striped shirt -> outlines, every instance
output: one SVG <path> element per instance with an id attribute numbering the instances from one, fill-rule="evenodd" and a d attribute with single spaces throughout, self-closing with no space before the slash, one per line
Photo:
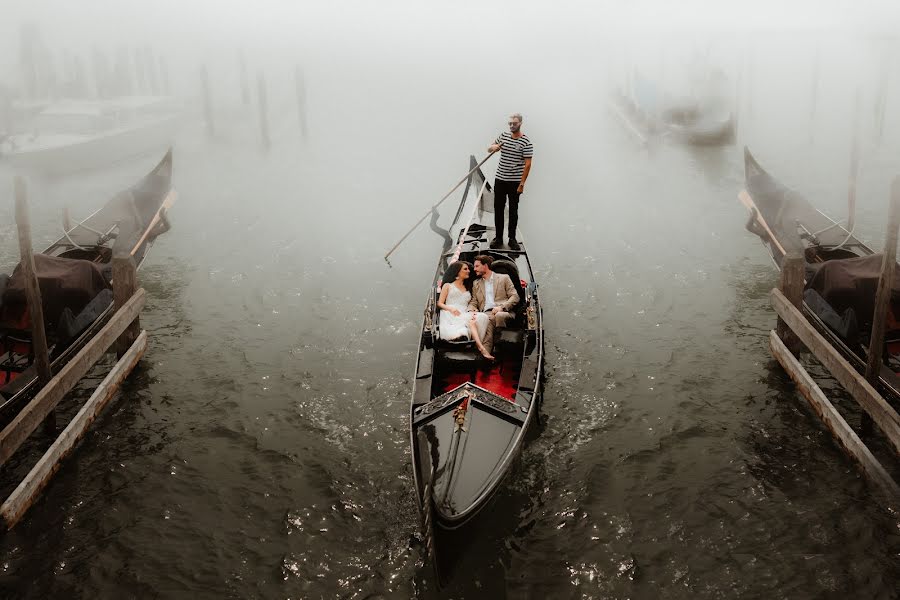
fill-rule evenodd
<path id="1" fill-rule="evenodd" d="M 499 165 L 496 172 L 496 178 L 505 181 L 520 182 L 523 173 L 526 158 L 533 158 L 533 147 L 527 136 L 523 134 L 515 140 L 508 130 L 497 137 L 495 144 L 503 144 L 500 150 L 501 155 Z"/>

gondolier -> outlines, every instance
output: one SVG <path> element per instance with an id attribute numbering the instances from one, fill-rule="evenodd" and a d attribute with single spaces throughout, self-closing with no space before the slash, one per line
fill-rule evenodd
<path id="1" fill-rule="evenodd" d="M 489 245 L 494 249 L 503 247 L 504 216 L 507 197 L 509 201 L 509 215 L 508 236 L 509 248 L 516 251 L 520 249 L 516 236 L 519 200 L 531 168 L 533 152 L 533 145 L 521 129 L 523 118 L 521 114 L 515 113 L 510 116 L 508 123 L 509 131 L 501 134 L 487 150 L 491 152 L 500 151 L 501 155 L 499 164 L 496 172 L 494 192 L 495 226 L 496 235 Z"/>

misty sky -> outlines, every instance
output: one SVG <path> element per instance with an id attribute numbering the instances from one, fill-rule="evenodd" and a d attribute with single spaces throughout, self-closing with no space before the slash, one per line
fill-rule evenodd
<path id="1" fill-rule="evenodd" d="M 900 23 L 900 3 L 890 0 L 851 1 L 847 0 L 755 0 L 751 2 L 740 0 L 639 0 L 631 2 L 578 0 L 543 2 L 473 1 L 436 2 L 413 0 L 338 0 L 318 1 L 256 0 L 252 2 L 209 0 L 157 0 L 151 3 L 132 0 L 37 0 L 29 2 L 5 0 L 0 28 L 3 39 L 15 40 L 20 23 L 28 21 L 40 22 L 44 36 L 58 46 L 112 43 L 138 43 L 169 44 L 175 49 L 206 52 L 205 45 L 263 43 L 327 48 L 342 47 L 364 48 L 366 44 L 393 45 L 471 44 L 490 53 L 492 40 L 498 41 L 513 32 L 558 34 L 558 41 L 610 31 L 693 30 L 773 30 L 796 29 L 816 31 L 853 30 L 879 33 L 896 32 Z"/>

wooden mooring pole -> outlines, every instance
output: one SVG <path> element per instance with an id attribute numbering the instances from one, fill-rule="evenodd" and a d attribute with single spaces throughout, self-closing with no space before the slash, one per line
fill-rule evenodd
<path id="1" fill-rule="evenodd" d="M 243 51 L 239 49 L 238 54 L 239 70 L 240 84 L 242 103 L 245 108 L 250 105 L 250 93 L 247 68 L 245 57 Z"/>
<path id="2" fill-rule="evenodd" d="M 33 358 L 38 378 L 38 386 L 43 387 L 52 377 L 49 356 L 49 351 L 43 314 L 41 293 L 35 267 L 32 245 L 26 185 L 23 179 L 17 176 L 14 183 L 15 191 L 15 211 L 21 260 L 20 265 L 25 279 L 27 304 L 32 326 L 31 338 Z M 55 430 L 55 412 L 50 411 L 45 422 L 49 430 Z"/>
<path id="3" fill-rule="evenodd" d="M 294 73 L 295 89 L 298 111 L 298 118 L 301 131 L 301 135 L 305 138 L 307 134 L 306 109 L 306 91 L 304 79 L 302 71 L 299 65 L 296 65 Z"/>
<path id="4" fill-rule="evenodd" d="M 816 119 L 817 101 L 819 87 L 819 83 L 821 56 L 821 52 L 820 47 L 817 46 L 814 62 L 811 89 L 810 123 L 810 140 L 812 140 L 815 132 Z"/>
<path id="5" fill-rule="evenodd" d="M 259 109 L 259 116 L 262 151 L 266 152 L 270 149 L 271 143 L 269 135 L 267 112 L 267 105 L 266 84 L 263 72 L 259 72 L 257 77 Z"/>
<path id="6" fill-rule="evenodd" d="M 900 177 L 896 177 L 892 183 L 890 205 L 888 213 L 888 226 L 882 262 L 882 269 L 877 290 L 873 317 L 873 321 L 866 372 L 866 379 L 874 385 L 877 383 L 882 366 L 886 321 L 890 303 L 895 272 L 898 240 L 898 229 L 900 229 Z"/>
<path id="7" fill-rule="evenodd" d="M 207 67 L 204 65 L 201 69 L 200 75 L 201 81 L 202 97 L 204 116 L 206 123 L 207 134 L 209 139 L 213 139 L 215 135 L 215 131 L 212 110 L 212 104 L 209 79 Z"/>
<path id="8" fill-rule="evenodd" d="M 859 140 L 860 118 L 860 108 L 861 90 L 857 88 L 855 98 L 851 152 L 848 188 L 848 221 L 847 228 L 852 233 L 855 223 L 856 197 L 859 168 Z"/>
<path id="9" fill-rule="evenodd" d="M 129 252 L 122 252 L 112 258 L 112 266 L 114 308 L 118 313 L 138 290 L 135 261 Z M 115 348 L 118 358 L 122 358 L 140 334 L 140 326 L 139 317 L 135 315 L 135 318 L 116 341 Z"/>
<path id="10" fill-rule="evenodd" d="M 791 250 L 782 258 L 780 283 L 779 288 L 792 305 L 802 311 L 803 293 L 805 283 L 805 260 L 800 250 Z M 779 316 L 777 323 L 776 332 L 787 348 L 796 355 L 803 349 L 803 345 L 785 321 Z"/>

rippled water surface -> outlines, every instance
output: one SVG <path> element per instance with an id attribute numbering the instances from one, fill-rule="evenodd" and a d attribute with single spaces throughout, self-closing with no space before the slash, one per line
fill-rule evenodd
<path id="1" fill-rule="evenodd" d="M 743 181 L 742 144 L 749 143 L 762 164 L 838 216 L 845 210 L 851 92 L 835 83 L 855 64 L 824 78 L 816 115 L 808 114 L 808 83 L 765 76 L 781 55 L 756 52 L 754 92 L 744 101 L 737 145 L 692 149 L 665 142 L 642 148 L 605 108 L 607 83 L 588 61 L 535 65 L 520 82 L 498 90 L 495 70 L 456 62 L 420 66 L 362 57 L 308 76 L 310 135 L 302 141 L 289 108 L 274 113 L 273 148 L 261 154 L 250 117 L 226 121 L 216 142 L 205 142 L 200 125 L 187 125 L 174 151 L 178 197 L 171 231 L 160 239 L 139 275 L 150 299 L 140 322 L 152 337 L 142 364 L 21 524 L 0 539 L 0 592 L 7 597 L 524 598 L 890 598 L 900 582 L 898 517 L 885 508 L 770 358 L 766 338 L 775 321 L 766 296 L 778 277 L 758 240 L 743 230 L 746 215 L 736 198 Z M 385 264 L 381 256 L 454 181 L 502 128 L 509 110 L 521 110 L 537 152 L 520 220 L 543 291 L 548 355 L 542 421 L 489 513 L 457 544 L 458 559 L 447 588 L 439 591 L 423 556 L 411 476 L 407 414 L 422 308 L 441 240 L 423 226 Z M 151 159 L 62 182 L 31 182 L 36 246 L 55 239 L 60 206 L 85 214 L 152 164 Z M 899 168 L 896 112 L 881 143 L 864 121 L 858 234 L 880 245 L 889 181 Z M 16 256 L 8 192 L 3 192 L 0 256 L 8 267 Z M 822 383 L 846 408 L 851 405 L 834 382 Z M 82 401 L 99 375 L 78 388 Z M 8 169 L 0 185 L 10 190 Z"/>

